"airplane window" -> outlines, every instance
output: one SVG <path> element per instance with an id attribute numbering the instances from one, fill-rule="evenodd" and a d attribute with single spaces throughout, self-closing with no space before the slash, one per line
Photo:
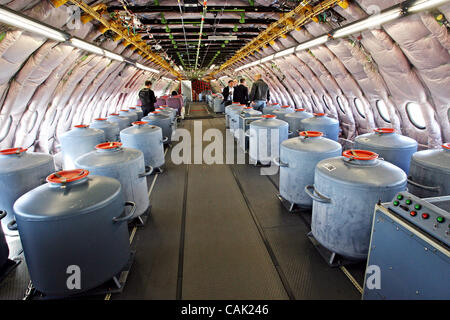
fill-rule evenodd
<path id="1" fill-rule="evenodd" d="M 36 110 L 31 117 L 31 118 L 27 127 L 27 132 L 30 133 L 33 129 L 36 123 L 38 114 Z"/>
<path id="2" fill-rule="evenodd" d="M 426 123 L 423 114 L 419 105 L 411 102 L 406 105 L 406 109 L 409 119 L 413 125 L 419 129 L 425 129 L 426 127 Z"/>
<path id="3" fill-rule="evenodd" d="M 362 118 L 365 118 L 364 112 L 364 108 L 361 101 L 357 98 L 354 99 L 355 106 L 359 114 Z"/>
<path id="4" fill-rule="evenodd" d="M 380 100 L 377 100 L 376 102 L 376 106 L 380 115 L 384 121 L 388 122 L 389 123 L 391 122 L 387 107 L 384 101 Z"/>
<path id="5" fill-rule="evenodd" d="M 0 142 L 4 140 L 8 134 L 11 126 L 12 120 L 12 116 L 9 116 L 8 121 L 7 119 L 6 123 L 0 131 Z"/>
<path id="6" fill-rule="evenodd" d="M 342 112 L 342 113 L 346 114 L 345 113 L 342 102 L 341 98 L 338 96 L 337 99 L 337 101 L 339 108 Z"/>
<path id="7" fill-rule="evenodd" d="M 322 99 L 323 101 L 325 106 L 329 111 L 330 109 L 330 108 L 327 103 L 324 95 L 323 94 Z"/>

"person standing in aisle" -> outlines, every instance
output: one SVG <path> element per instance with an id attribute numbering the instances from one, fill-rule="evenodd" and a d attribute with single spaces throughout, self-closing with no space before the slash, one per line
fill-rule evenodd
<path id="1" fill-rule="evenodd" d="M 248 97 L 248 88 L 246 85 L 246 81 L 243 77 L 241 80 L 240 78 L 240 84 L 236 87 L 234 89 L 234 102 L 238 102 L 242 104 L 248 105 L 249 100 Z"/>
<path id="2" fill-rule="evenodd" d="M 234 86 L 234 82 L 233 80 L 229 80 L 228 82 L 228 86 L 224 88 L 222 94 L 224 98 L 224 105 L 227 106 L 231 104 L 232 104 L 234 95 L 234 89 L 233 84 Z"/>
<path id="3" fill-rule="evenodd" d="M 156 98 L 153 90 L 151 90 L 152 82 L 148 80 L 145 82 L 145 86 L 139 93 L 139 99 L 141 100 L 142 106 L 143 115 L 144 117 L 148 115 L 151 112 L 155 111 L 155 109 L 154 105 L 156 102 Z"/>
<path id="4" fill-rule="evenodd" d="M 255 82 L 253 84 L 249 97 L 250 102 L 254 102 L 254 109 L 257 110 L 262 111 L 262 110 L 266 105 L 266 104 L 270 99 L 270 94 L 268 85 L 260 78 L 262 78 L 261 74 L 257 74 L 254 78 Z"/>

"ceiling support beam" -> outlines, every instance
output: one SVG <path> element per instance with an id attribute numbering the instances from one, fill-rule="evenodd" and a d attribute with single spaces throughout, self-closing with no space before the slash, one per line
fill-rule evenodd
<path id="1" fill-rule="evenodd" d="M 76 5 L 86 13 L 85 17 L 99 21 L 103 26 L 107 30 L 111 30 L 117 34 L 119 38 L 123 38 L 128 44 L 132 44 L 134 46 L 146 55 L 148 55 L 149 59 L 150 60 L 161 67 L 170 72 L 177 77 L 182 76 L 177 71 L 172 68 L 168 62 L 159 55 L 153 52 L 150 48 L 142 39 L 139 35 L 133 37 L 129 36 L 127 31 L 124 28 L 117 24 L 109 21 L 103 17 L 103 10 L 96 10 L 81 0 L 71 0 L 72 3 Z"/>
<path id="2" fill-rule="evenodd" d="M 311 21 L 315 21 L 317 15 L 329 9 L 338 4 L 343 7 L 348 6 L 347 0 L 325 0 L 314 6 L 314 7 L 308 4 L 312 1 L 304 0 L 293 10 L 285 14 L 277 21 L 273 23 L 264 31 L 249 43 L 245 45 L 242 49 L 238 50 L 234 56 L 221 66 L 219 70 L 213 73 L 213 75 L 225 69 L 238 61 L 247 57 L 268 44 L 273 43 L 278 38 L 293 30 L 302 26 Z"/>
<path id="3" fill-rule="evenodd" d="M 280 13 L 289 12 L 289 9 L 270 6 L 208 6 L 207 12 L 252 12 L 256 13 L 260 12 L 265 13 Z M 179 13 L 179 9 L 178 6 L 171 6 L 149 5 L 142 6 L 127 6 L 127 8 L 130 12 L 137 13 L 151 13 L 170 12 Z M 196 7 L 184 7 L 184 12 L 188 13 L 191 12 L 196 12 L 201 13 L 203 10 L 203 6 L 200 5 Z M 121 11 L 125 11 L 123 6 L 108 6 L 108 12 Z"/>

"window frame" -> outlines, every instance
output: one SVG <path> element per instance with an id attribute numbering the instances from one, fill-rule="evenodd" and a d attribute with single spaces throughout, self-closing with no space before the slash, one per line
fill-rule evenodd
<path id="1" fill-rule="evenodd" d="M 330 112 L 331 110 L 331 109 L 328 105 L 325 99 L 325 95 L 322 95 L 322 99 L 324 104 L 327 110 L 328 109 Z"/>
<path id="2" fill-rule="evenodd" d="M 347 114 L 346 113 L 344 109 L 343 104 L 341 101 L 342 100 L 340 96 L 337 96 L 336 99 L 338 106 L 338 107 L 343 114 Z"/>
<path id="3" fill-rule="evenodd" d="M 364 119 L 366 119 L 366 116 L 361 111 L 357 104 L 357 101 L 361 103 L 362 104 L 361 100 L 359 98 L 355 97 L 353 100 L 355 108 L 358 114 Z"/>
<path id="4" fill-rule="evenodd" d="M 383 120 L 388 123 L 391 123 L 390 116 L 388 110 L 388 108 L 384 100 L 380 99 L 378 100 L 376 100 L 376 106 L 378 113 Z M 379 104 L 379 103 L 383 103 L 387 114 L 387 119 L 385 114 L 384 116 L 380 109 Z"/>
<path id="5" fill-rule="evenodd" d="M 413 124 L 413 126 L 420 130 L 424 130 L 427 128 L 426 125 L 425 119 L 423 115 L 422 111 L 419 104 L 415 102 L 407 102 L 405 106 L 405 110 L 408 118 L 411 124 Z M 411 105 L 417 105 L 419 110 L 421 114 L 421 116 L 424 122 L 424 126 L 422 126 L 416 122 L 416 121 L 411 114 L 411 110 L 410 112 L 409 107 Z"/>

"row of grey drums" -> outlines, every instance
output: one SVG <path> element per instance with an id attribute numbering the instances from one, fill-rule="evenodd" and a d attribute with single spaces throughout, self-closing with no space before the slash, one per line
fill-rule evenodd
<path id="1" fill-rule="evenodd" d="M 63 154 L 68 144 L 89 151 L 77 156 L 69 152 L 71 163 L 78 168 L 56 172 L 52 156 L 45 154 L 29 152 L 25 149 L 17 148 L 0 151 L 0 184 L 5 192 L 0 197 L 0 217 L 2 224 L 0 231 L 0 268 L 7 260 L 9 252 L 3 231 L 13 234 L 19 232 L 30 276 L 34 286 L 40 291 L 51 296 L 65 296 L 84 292 L 97 286 L 112 278 L 128 263 L 130 256 L 129 239 L 127 222 L 146 212 L 149 206 L 146 177 L 152 173 L 154 167 L 147 165 L 144 156 L 159 166 L 164 164 L 163 138 L 162 129 L 145 121 L 134 121 L 133 126 L 120 131 L 120 141 L 105 142 L 105 120 L 101 119 L 102 129 L 89 128 L 85 125 L 76 126 L 61 139 Z M 70 282 L 67 278 L 75 271 L 80 277 L 78 281 Z"/>
<path id="2" fill-rule="evenodd" d="M 411 155 L 410 150 L 406 146 L 411 142 L 406 140 L 402 148 L 395 144 L 390 136 L 388 142 L 393 144 L 384 146 L 388 153 L 382 147 L 379 137 L 375 137 L 379 150 L 386 155 L 383 161 L 375 151 L 356 149 L 342 152 L 342 146 L 333 140 L 325 138 L 321 132 L 313 131 L 304 131 L 297 137 L 281 142 L 280 157 L 274 161 L 280 168 L 280 182 L 279 187 L 280 195 L 292 204 L 296 204 L 302 207 L 312 207 L 312 219 L 311 228 L 313 236 L 324 246 L 330 250 L 350 259 L 363 259 L 367 257 L 374 206 L 378 201 L 388 202 L 400 191 L 405 190 L 408 182 L 408 189 L 419 196 L 424 196 L 423 191 L 430 192 L 430 183 L 435 196 L 448 195 L 450 183 L 450 146 L 446 143 L 443 148 L 416 152 Z M 401 166 L 409 156 L 411 160 L 409 179 Z M 399 153 L 391 159 L 400 161 L 394 164 L 387 159 L 390 153 Z M 377 129 L 374 135 L 380 135 L 380 131 L 388 131 L 388 136 L 395 133 L 387 129 Z M 362 135 L 367 138 L 371 135 Z"/>

